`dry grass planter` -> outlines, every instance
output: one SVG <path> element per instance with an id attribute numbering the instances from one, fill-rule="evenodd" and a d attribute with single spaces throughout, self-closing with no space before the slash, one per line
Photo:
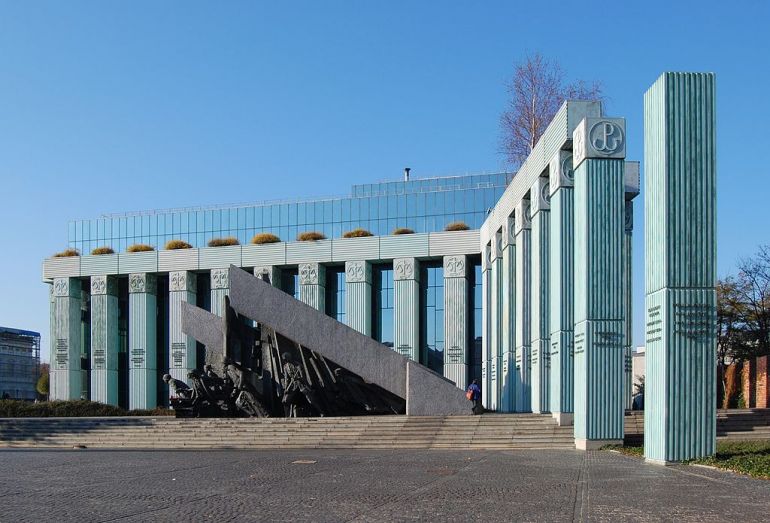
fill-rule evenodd
<path id="1" fill-rule="evenodd" d="M 251 239 L 251 243 L 259 245 L 263 244 L 276 243 L 280 242 L 280 238 L 272 233 L 258 233 Z"/>
<path id="2" fill-rule="evenodd" d="M 397 228 L 392 231 L 392 235 L 399 235 L 414 234 L 414 230 L 407 228 L 402 228 L 404 227 L 400 228 Z"/>
<path id="3" fill-rule="evenodd" d="M 188 249 L 192 248 L 192 245 L 184 241 L 180 240 L 169 240 L 165 245 L 165 249 L 167 250 Z"/>
<path id="4" fill-rule="evenodd" d="M 299 233 L 297 236 L 297 241 L 314 241 L 325 240 L 326 236 L 320 232 L 314 231 L 309 231 L 307 232 Z"/>
<path id="5" fill-rule="evenodd" d="M 57 253 L 53 255 L 54 258 L 69 257 L 76 257 L 80 255 L 79 251 L 73 248 L 69 248 Z"/>
<path id="6" fill-rule="evenodd" d="M 210 240 L 207 245 L 210 247 L 215 247 L 232 246 L 239 245 L 238 239 L 234 237 L 226 237 L 222 238 L 215 238 Z"/>
<path id="7" fill-rule="evenodd" d="M 362 228 L 356 228 L 356 229 L 343 233 L 343 238 L 351 238 L 366 237 L 370 237 L 375 236 L 371 232 Z"/>
<path id="8" fill-rule="evenodd" d="M 99 247 L 95 248 L 91 251 L 91 255 L 105 255 L 114 254 L 114 250 L 110 247 L 104 246 L 103 247 Z"/>
<path id="9" fill-rule="evenodd" d="M 465 223 L 461 221 L 456 221 L 450 223 L 445 226 L 445 231 L 465 231 L 471 228 Z"/>
<path id="10" fill-rule="evenodd" d="M 155 249 L 153 246 L 145 244 L 134 244 L 125 249 L 129 253 L 134 253 L 141 252 L 154 251 Z"/>

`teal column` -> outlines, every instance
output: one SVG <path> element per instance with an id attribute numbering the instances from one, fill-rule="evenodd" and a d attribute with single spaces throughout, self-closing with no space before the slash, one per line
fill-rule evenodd
<path id="1" fill-rule="evenodd" d="M 489 372 L 492 348 L 491 347 L 492 330 L 491 299 L 491 263 L 492 249 L 491 244 L 486 245 L 482 253 L 482 299 L 483 303 L 482 312 L 483 331 L 482 340 L 481 384 L 482 396 L 482 403 L 485 408 L 489 408 L 489 399 L 491 395 Z"/>
<path id="2" fill-rule="evenodd" d="M 198 367 L 197 360 L 196 341 L 182 332 L 181 324 L 182 308 L 182 303 L 196 304 L 197 278 L 195 273 L 187 271 L 177 271 L 169 273 L 169 345 L 168 350 L 169 374 L 176 379 L 187 381 L 187 374 Z"/>
<path id="3" fill-rule="evenodd" d="M 502 385 L 500 378 L 500 374 L 502 359 L 502 252 L 502 234 L 499 230 L 495 235 L 491 244 L 490 273 L 490 341 L 488 376 L 490 389 L 487 408 L 495 411 L 499 408 Z"/>
<path id="4" fill-rule="evenodd" d="M 515 313 L 516 309 L 516 283 L 515 279 L 516 253 L 514 231 L 515 226 L 513 217 L 508 217 L 502 236 L 502 284 L 501 288 L 502 300 L 501 322 L 502 326 L 502 353 L 500 373 L 501 389 L 499 411 L 504 412 L 513 412 L 515 408 L 515 393 L 517 380 L 516 365 Z"/>
<path id="5" fill-rule="evenodd" d="M 633 220 L 633 201 L 625 201 L 624 222 L 623 255 L 624 259 L 623 266 L 623 280 L 625 315 L 626 319 L 625 330 L 624 363 L 624 408 L 631 411 L 633 396 L 633 382 L 632 343 L 633 334 L 632 325 L 632 242 Z"/>
<path id="6" fill-rule="evenodd" d="M 272 286 L 281 289 L 281 272 L 280 268 L 273 266 L 260 266 L 258 267 L 254 267 L 253 274 L 257 277 L 271 284 Z"/>
<path id="7" fill-rule="evenodd" d="M 531 322 L 532 407 L 534 413 L 544 413 L 550 411 L 549 399 L 550 393 L 550 308 L 549 304 L 550 294 L 550 194 L 548 178 L 540 177 L 530 189 L 532 250 L 531 303 L 532 307 Z"/>
<path id="8" fill-rule="evenodd" d="M 466 389 L 469 384 L 468 377 L 469 362 L 468 357 L 468 323 L 469 307 L 468 298 L 469 294 L 468 271 L 468 261 L 466 255 L 443 256 L 444 289 L 444 376 L 455 383 L 460 389 Z"/>
<path id="9" fill-rule="evenodd" d="M 298 270 L 299 274 L 300 294 L 300 300 L 305 303 L 320 311 L 325 312 L 325 278 L 326 272 L 324 266 L 318 263 L 306 263 L 304 264 L 299 264 Z"/>
<path id="10" fill-rule="evenodd" d="M 118 319 L 119 315 L 117 289 L 117 279 L 111 276 L 100 275 L 91 277 L 91 370 L 90 383 L 90 400 L 111 405 L 118 405 L 118 384 L 119 330 Z"/>
<path id="11" fill-rule="evenodd" d="M 626 161 L 625 166 L 625 208 L 624 215 L 625 219 L 624 236 L 624 295 L 626 327 L 625 332 L 624 363 L 624 388 L 625 410 L 631 410 L 633 402 L 633 360 L 632 356 L 633 328 L 633 316 L 632 297 L 633 293 L 632 264 L 633 216 L 634 207 L 632 200 L 640 193 L 640 163 L 636 161 Z"/>
<path id="12" fill-rule="evenodd" d="M 420 305 L 419 272 L 419 262 L 414 258 L 401 258 L 393 260 L 394 296 L 394 349 L 400 353 L 414 359 L 419 352 Z M 371 283 L 367 288 L 365 282 L 355 282 L 356 288 L 359 293 L 368 290 L 371 304 Z M 367 296 L 357 296 L 358 301 L 365 300 Z M 371 318 L 371 305 L 368 309 L 367 318 Z"/>
<path id="13" fill-rule="evenodd" d="M 80 399 L 82 393 L 81 348 L 82 339 L 81 328 L 81 317 L 82 295 L 81 281 L 76 278 L 57 278 L 53 280 L 52 314 L 52 329 L 50 375 L 50 400 L 73 400 Z"/>
<path id="14" fill-rule="evenodd" d="M 149 273 L 135 273 L 129 275 L 129 379 L 129 409 L 151 409 L 157 406 L 157 300 L 156 296 L 157 288 L 156 275 Z"/>
<path id="15" fill-rule="evenodd" d="M 210 302 L 211 312 L 223 318 L 225 304 L 224 297 L 229 295 L 229 269 L 223 268 L 217 268 L 210 271 L 210 294 L 211 298 Z"/>
<path id="16" fill-rule="evenodd" d="M 515 226 L 514 230 L 516 247 L 515 270 L 515 319 L 516 365 L 515 412 L 531 412 L 531 362 L 530 358 L 531 342 L 531 261 L 532 257 L 531 244 L 531 227 L 530 204 L 529 200 L 521 200 L 515 210 Z"/>
<path id="17" fill-rule="evenodd" d="M 625 337 L 623 278 L 624 179 L 625 119 L 585 118 L 576 128 L 573 139 L 575 174 L 575 313 L 574 340 L 575 396 L 574 429 L 576 448 L 584 450 L 596 449 L 605 444 L 622 442 L 624 413 L 623 388 L 624 377 L 623 364 Z"/>
<path id="18" fill-rule="evenodd" d="M 347 325 L 361 333 L 367 336 L 372 336 L 372 269 L 371 264 L 365 261 L 350 261 L 345 264 L 346 283 L 345 298 L 345 313 Z M 419 340 L 411 346 L 411 350 L 405 356 L 417 361 L 419 350 Z M 394 309 L 394 315 L 398 313 Z"/>
<path id="19" fill-rule="evenodd" d="M 715 77 L 712 73 L 664 73 L 646 93 L 644 98 L 646 188 L 645 221 L 646 336 L 645 458 L 658 463 L 691 459 L 714 454 L 716 439 L 716 258 Z"/>
<path id="20" fill-rule="evenodd" d="M 551 161 L 549 166 L 551 202 L 550 285 L 550 351 L 551 355 L 550 404 L 552 415 L 560 425 L 572 425 L 574 406 L 574 366 L 573 343 L 574 313 L 574 201 L 572 155 L 570 151 L 559 151 Z"/>

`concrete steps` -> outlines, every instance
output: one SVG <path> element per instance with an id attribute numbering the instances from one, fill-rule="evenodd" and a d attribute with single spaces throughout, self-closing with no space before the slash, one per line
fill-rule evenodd
<path id="1" fill-rule="evenodd" d="M 574 448 L 572 427 L 559 427 L 549 415 L 525 414 L 503 415 L 492 414 L 481 416 L 440 416 L 418 417 L 395 416 L 287 419 L 185 419 L 163 418 L 46 418 L 0 419 L 0 448 L 68 448 L 83 446 L 90 448 L 181 449 L 242 448 L 246 449 L 277 448 L 439 449 L 513 449 L 536 448 Z"/>
<path id="2" fill-rule="evenodd" d="M 731 409 L 717 411 L 717 440 L 751 440 L 770 439 L 770 409 Z M 644 411 L 627 412 L 625 418 L 625 443 L 639 444 L 643 442 L 644 424 Z"/>

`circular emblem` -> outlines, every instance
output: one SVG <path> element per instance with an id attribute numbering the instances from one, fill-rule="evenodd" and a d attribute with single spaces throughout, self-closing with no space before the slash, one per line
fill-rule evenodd
<path id="1" fill-rule="evenodd" d="M 624 143 L 624 137 L 622 128 L 618 125 L 612 122 L 606 121 L 602 121 L 594 124 L 591 128 L 589 134 L 590 144 L 597 153 L 608 156 L 613 154 L 620 150 Z"/>
<path id="2" fill-rule="evenodd" d="M 567 180 L 571 182 L 574 180 L 573 159 L 572 155 L 568 155 L 570 156 L 565 157 L 561 165 L 561 169 L 563 177 Z"/>
<path id="3" fill-rule="evenodd" d="M 544 183 L 542 187 L 541 192 L 542 198 L 545 203 L 550 203 L 550 183 Z"/>

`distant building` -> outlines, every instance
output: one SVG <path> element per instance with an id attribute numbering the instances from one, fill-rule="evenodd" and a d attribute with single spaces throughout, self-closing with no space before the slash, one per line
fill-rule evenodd
<path id="1" fill-rule="evenodd" d="M 40 334 L 36 332 L 4 327 L 0 327 L 0 395 L 14 399 L 34 400 L 37 396 L 36 383 L 39 375 L 40 361 Z"/>

